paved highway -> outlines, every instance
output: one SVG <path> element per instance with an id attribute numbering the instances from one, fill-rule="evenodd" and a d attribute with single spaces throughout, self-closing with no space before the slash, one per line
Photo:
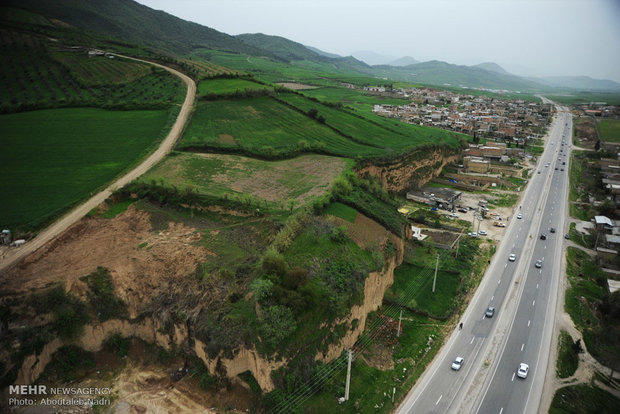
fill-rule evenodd
<path id="1" fill-rule="evenodd" d="M 480 286 L 463 316 L 463 330 L 457 327 L 433 362 L 399 408 L 398 413 L 446 413 L 450 412 L 501 413 L 537 412 L 547 365 L 556 303 L 567 194 L 571 127 L 570 113 L 561 108 L 546 139 L 546 147 L 515 214 Z M 520 362 L 529 364 L 529 374 L 525 380 L 515 375 Z M 451 370 L 451 363 L 458 355 L 466 360 L 459 371 Z M 484 316 L 487 306 L 495 306 L 496 312 L 492 319 Z M 514 262 L 507 260 L 511 252 L 517 256 Z M 537 260 L 542 260 L 542 268 L 534 267 Z M 539 239 L 542 232 L 546 235 L 546 240 Z M 523 214 L 521 220 L 516 217 L 517 213 Z"/>

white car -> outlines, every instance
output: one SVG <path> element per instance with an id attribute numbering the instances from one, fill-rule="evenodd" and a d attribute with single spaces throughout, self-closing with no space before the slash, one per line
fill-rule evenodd
<path id="1" fill-rule="evenodd" d="M 516 254 L 512 253 L 509 256 L 509 261 L 514 262 L 516 259 Z"/>
<path id="2" fill-rule="evenodd" d="M 487 234 L 488 233 L 484 230 L 481 230 L 477 233 L 482 236 L 486 236 Z"/>
<path id="3" fill-rule="evenodd" d="M 472 232 L 468 233 L 468 235 L 474 238 L 477 238 L 478 237 L 478 233 L 476 232 Z"/>
<path id="4" fill-rule="evenodd" d="M 517 219 L 522 219 L 523 217 L 523 216 L 520 212 L 517 216 Z"/>
<path id="5" fill-rule="evenodd" d="M 462 357 L 457 357 L 454 361 L 451 366 L 452 369 L 457 371 L 460 370 L 461 367 L 464 361 L 464 358 Z"/>
<path id="6" fill-rule="evenodd" d="M 529 372 L 529 367 L 528 365 L 524 363 L 520 363 L 519 367 L 517 371 L 517 376 L 524 379 L 526 378 Z"/>

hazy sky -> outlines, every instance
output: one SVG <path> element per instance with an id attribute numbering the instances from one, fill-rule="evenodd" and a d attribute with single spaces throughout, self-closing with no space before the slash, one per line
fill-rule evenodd
<path id="1" fill-rule="evenodd" d="M 280 36 L 329 52 L 347 56 L 357 51 L 368 50 L 384 55 L 399 57 L 409 55 L 420 61 L 437 60 L 469 65 L 490 61 L 497 63 L 510 72 L 521 75 L 584 75 L 620 82 L 620 0 L 310 0 L 138 0 L 138 2 L 158 10 L 163 10 L 178 17 L 205 25 L 228 34 L 261 33 Z"/>

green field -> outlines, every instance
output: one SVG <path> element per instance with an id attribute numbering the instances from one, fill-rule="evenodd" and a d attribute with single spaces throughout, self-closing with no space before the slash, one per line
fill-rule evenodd
<path id="1" fill-rule="evenodd" d="M 278 98 L 306 112 L 314 109 L 318 111 L 318 116 L 324 116 L 326 124 L 352 137 L 359 142 L 384 149 L 386 154 L 408 150 L 424 144 L 438 144 L 457 145 L 460 137 L 464 139 L 464 135 L 438 129 L 411 125 L 380 117 L 372 120 L 366 117 L 350 112 L 315 102 L 297 94 L 278 94 Z"/>
<path id="2" fill-rule="evenodd" d="M 602 414 L 615 414 L 620 412 L 620 399 L 607 391 L 597 387 L 587 384 L 581 384 L 579 385 L 568 386 L 558 389 L 556 392 L 549 410 L 549 414 L 589 414 L 593 413 Z"/>
<path id="3" fill-rule="evenodd" d="M 603 141 L 610 142 L 620 142 L 620 120 L 604 119 L 606 120 L 600 120 L 598 123 L 599 130 L 601 134 Z"/>
<path id="4" fill-rule="evenodd" d="M 197 106 L 191 121 L 178 146 L 182 150 L 191 147 L 204 147 L 236 150 L 267 157 L 288 156 L 301 152 L 321 152 L 342 156 L 371 156 L 383 153 L 382 149 L 357 143 L 337 133 L 315 120 L 269 97 L 260 97 L 238 100 L 223 100 L 211 102 L 201 102 Z"/>
<path id="5" fill-rule="evenodd" d="M 337 202 L 333 202 L 328 205 L 324 212 L 326 214 L 341 218 L 348 221 L 352 223 L 354 222 L 357 215 L 357 211 L 351 207 L 347 205 Z"/>
<path id="6" fill-rule="evenodd" d="M 199 96 L 204 96 L 210 94 L 222 94 L 233 93 L 236 91 L 252 90 L 271 89 L 271 88 L 265 85 L 245 79 L 237 78 L 230 79 L 224 78 L 218 78 L 214 79 L 207 79 L 200 82 L 197 87 Z"/>
<path id="7" fill-rule="evenodd" d="M 338 157 L 315 155 L 306 155 L 284 161 L 266 161 L 235 155 L 172 153 L 173 154 L 138 180 L 147 183 L 153 180 L 182 189 L 189 187 L 200 193 L 221 198 L 238 199 L 242 201 L 249 197 L 259 200 L 258 205 L 287 208 L 290 200 L 295 200 L 295 206 L 299 206 L 327 191 L 333 179 L 352 167 L 352 161 Z"/>
<path id="8" fill-rule="evenodd" d="M 361 104 L 366 106 L 370 106 L 375 104 L 404 105 L 411 102 L 407 99 L 403 99 L 384 97 L 370 94 L 360 89 L 351 89 L 339 87 L 323 87 L 305 91 L 301 92 L 305 95 L 313 97 L 325 102 L 339 102 L 345 105 L 355 106 Z"/>
<path id="9" fill-rule="evenodd" d="M 0 209 L 1 225 L 10 229 L 32 230 L 40 227 L 75 203 L 83 199 L 116 176 L 147 153 L 163 135 L 163 130 L 169 121 L 169 111 L 164 110 L 138 111 L 108 111 L 90 108 L 55 109 L 4 115 L 0 115 L 0 142 L 3 149 L 0 153 L 0 170 L 3 178 L 0 187 L 4 199 Z"/>

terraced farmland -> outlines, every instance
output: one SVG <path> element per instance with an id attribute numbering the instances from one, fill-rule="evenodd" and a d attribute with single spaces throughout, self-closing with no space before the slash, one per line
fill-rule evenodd
<path id="1" fill-rule="evenodd" d="M 289 157 L 302 152 L 316 152 L 348 157 L 381 155 L 384 149 L 355 142 L 335 132 L 323 124 L 269 97 L 252 98 L 233 100 L 222 100 L 214 102 L 203 102 L 198 104 L 189 127 L 182 138 L 178 148 L 187 150 L 200 148 L 236 151 L 272 158 L 277 157 Z"/>
<path id="2" fill-rule="evenodd" d="M 157 69 L 145 64 L 119 58 L 111 59 L 101 56 L 89 58 L 86 49 L 70 49 L 40 36 L 0 29 L 0 48 L 5 62 L 0 67 L 0 112 L 4 113 L 25 110 L 74 106 L 85 106 L 130 109 L 146 108 L 151 109 L 167 108 L 176 103 L 181 102 L 184 96 L 184 88 L 180 81 L 162 69 Z"/>
<path id="3" fill-rule="evenodd" d="M 433 128 L 418 127 L 379 117 L 372 119 L 343 110 L 337 109 L 308 99 L 298 94 L 288 94 L 279 94 L 279 98 L 305 112 L 315 109 L 319 115 L 325 117 L 325 123 L 339 130 L 344 132 L 363 144 L 384 148 L 386 153 L 399 152 L 417 147 L 426 144 L 438 144 L 457 145 L 459 138 L 464 135 Z"/>
<path id="4" fill-rule="evenodd" d="M 169 116 L 169 111 L 163 110 L 141 111 L 109 111 L 91 108 L 64 108 L 0 115 L 0 173 L 3 178 L 0 182 L 0 191 L 3 195 L 3 201 L 0 205 L 1 224 L 11 229 L 32 230 L 41 226 L 112 179 L 143 156 L 162 138 Z"/>

